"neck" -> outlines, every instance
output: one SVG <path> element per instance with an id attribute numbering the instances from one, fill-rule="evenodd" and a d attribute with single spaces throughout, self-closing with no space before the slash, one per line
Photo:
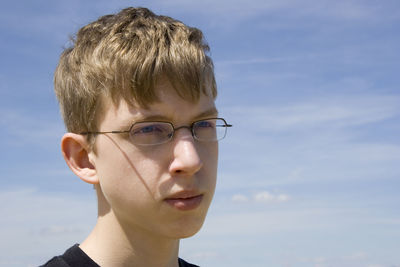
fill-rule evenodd
<path id="1" fill-rule="evenodd" d="M 105 267 L 111 266 L 115 267 L 130 266 L 156 266 L 178 267 L 178 260 L 179 239 L 172 239 L 156 236 L 144 229 L 139 229 L 138 227 L 122 225 L 113 212 L 111 211 L 101 216 L 99 216 L 95 227 L 88 237 L 79 247 L 98 264 Z"/>

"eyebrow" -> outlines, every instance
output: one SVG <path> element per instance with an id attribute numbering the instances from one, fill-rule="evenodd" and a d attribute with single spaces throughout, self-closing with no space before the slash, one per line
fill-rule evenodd
<path id="1" fill-rule="evenodd" d="M 216 107 L 214 107 L 210 109 L 203 112 L 199 114 L 194 118 L 195 120 L 208 117 L 213 116 L 218 116 L 218 109 L 217 111 Z"/>

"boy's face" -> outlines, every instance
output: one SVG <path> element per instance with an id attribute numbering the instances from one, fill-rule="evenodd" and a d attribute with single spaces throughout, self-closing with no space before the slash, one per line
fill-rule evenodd
<path id="1" fill-rule="evenodd" d="M 103 134 L 96 137 L 96 153 L 90 153 L 90 160 L 96 169 L 102 193 L 107 202 L 101 205 L 109 206 L 110 210 L 127 229 L 149 232 L 155 235 L 171 238 L 181 238 L 193 235 L 201 228 L 213 196 L 216 183 L 218 148 L 218 142 L 202 142 L 194 140 L 189 129 L 182 128 L 175 132 L 173 139 L 167 143 L 149 146 L 141 146 L 132 144 L 127 134 Z M 148 109 L 128 106 L 122 99 L 117 107 L 109 102 L 105 104 L 104 118 L 99 125 L 99 131 L 125 130 L 129 128 L 132 123 L 140 121 L 169 121 L 176 127 L 185 125 L 189 126 L 194 121 L 209 118 L 218 117 L 213 98 L 202 95 L 197 103 L 191 103 L 179 97 L 168 82 L 164 80 L 155 87 L 159 95 L 160 102 L 149 105 Z"/>

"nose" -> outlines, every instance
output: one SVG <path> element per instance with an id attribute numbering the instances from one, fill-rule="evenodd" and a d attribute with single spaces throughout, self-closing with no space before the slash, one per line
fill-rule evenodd
<path id="1" fill-rule="evenodd" d="M 196 142 L 191 134 L 190 129 L 183 130 L 175 132 L 174 139 L 172 140 L 173 148 L 173 159 L 170 165 L 169 170 L 172 175 L 192 176 L 200 170 L 203 165 L 198 149 L 196 146 Z"/>

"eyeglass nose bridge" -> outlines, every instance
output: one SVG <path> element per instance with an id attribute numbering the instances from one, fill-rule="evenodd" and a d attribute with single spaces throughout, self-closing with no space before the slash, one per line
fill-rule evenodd
<path id="1" fill-rule="evenodd" d="M 181 129 L 184 128 L 188 129 L 190 132 L 193 138 L 196 139 L 196 137 L 193 130 L 193 126 L 187 126 L 183 125 L 185 126 L 181 126 L 174 128 L 176 127 L 173 127 L 173 131 L 170 136 L 170 139 L 172 139 L 175 134 L 176 131 Z"/>

